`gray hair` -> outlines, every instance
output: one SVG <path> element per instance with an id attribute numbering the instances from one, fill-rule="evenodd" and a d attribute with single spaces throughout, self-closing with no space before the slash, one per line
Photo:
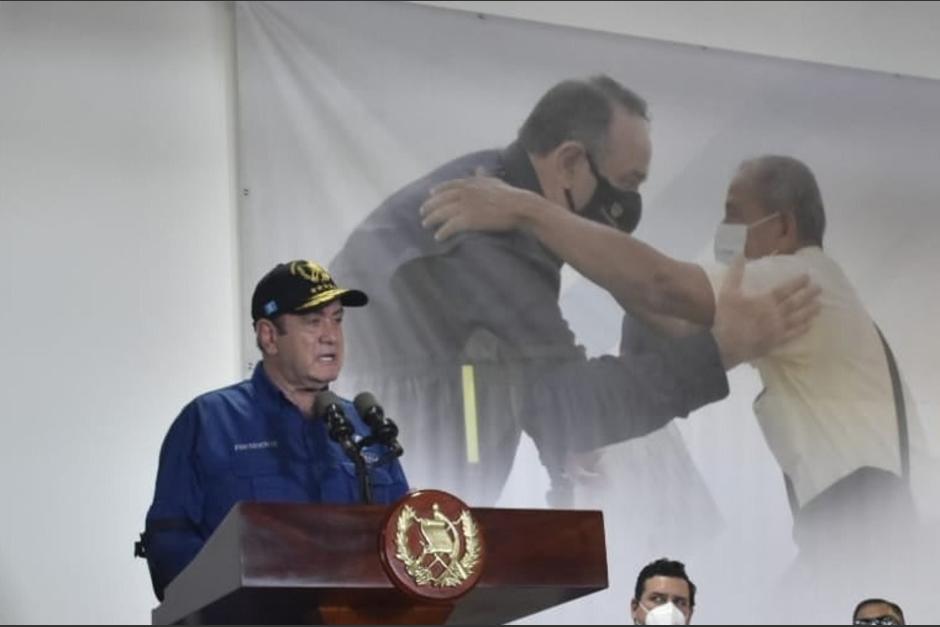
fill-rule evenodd
<path id="1" fill-rule="evenodd" d="M 766 155 L 744 161 L 739 170 L 747 170 L 752 173 L 755 187 L 763 205 L 771 212 L 790 213 L 794 215 L 800 240 L 805 244 L 816 245 L 822 247 L 826 224 L 826 216 L 821 193 L 814 175 L 808 166 L 794 157 L 774 155 Z"/>

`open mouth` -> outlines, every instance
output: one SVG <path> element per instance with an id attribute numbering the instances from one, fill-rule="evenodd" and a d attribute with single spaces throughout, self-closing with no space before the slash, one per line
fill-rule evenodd
<path id="1" fill-rule="evenodd" d="M 337 359 L 335 354 L 325 354 L 317 357 L 316 360 L 319 363 L 331 364 L 336 362 Z"/>

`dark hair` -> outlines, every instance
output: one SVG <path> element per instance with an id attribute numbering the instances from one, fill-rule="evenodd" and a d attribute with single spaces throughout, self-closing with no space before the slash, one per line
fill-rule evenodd
<path id="1" fill-rule="evenodd" d="M 543 95 L 519 130 L 518 141 L 526 151 L 538 155 L 545 155 L 569 139 L 582 142 L 591 154 L 603 154 L 606 149 L 607 134 L 615 105 L 623 106 L 631 113 L 647 120 L 647 104 L 645 100 L 606 75 L 598 75 L 585 80 L 566 80 L 556 85 Z"/>
<path id="2" fill-rule="evenodd" d="M 694 608 L 695 604 L 695 598 L 697 587 L 689 578 L 687 574 L 683 563 L 662 558 L 649 564 L 642 569 L 637 579 L 634 598 L 638 603 L 643 595 L 645 588 L 646 581 L 652 578 L 659 576 L 682 579 L 688 583 L 690 593 L 689 605 Z"/>
<path id="3" fill-rule="evenodd" d="M 864 607 L 868 605 L 882 604 L 891 608 L 897 615 L 900 618 L 901 624 L 906 624 L 904 614 L 900 606 L 895 603 L 883 599 L 875 598 L 871 598 L 863 601 L 857 605 L 853 614 L 853 623 L 857 618 L 859 613 Z"/>
<path id="4" fill-rule="evenodd" d="M 800 239 L 804 243 L 822 247 L 826 224 L 826 217 L 821 193 L 814 175 L 807 165 L 793 157 L 773 155 L 766 155 L 745 161 L 741 165 L 741 169 L 749 169 L 753 172 L 756 189 L 764 206 L 772 212 L 792 213 L 795 218 Z"/>

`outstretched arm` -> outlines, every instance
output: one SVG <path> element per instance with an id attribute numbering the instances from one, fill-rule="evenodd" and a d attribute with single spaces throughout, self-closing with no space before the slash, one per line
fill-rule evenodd
<path id="1" fill-rule="evenodd" d="M 707 277 L 699 266 L 674 260 L 627 234 L 586 219 L 531 192 L 510 186 L 498 179 L 489 177 L 474 177 L 449 182 L 437 187 L 421 209 L 425 227 L 436 226 L 436 239 L 445 239 L 464 231 L 503 231 L 526 227 L 547 247 L 589 279 L 610 292 L 624 308 L 639 315 L 649 314 L 676 317 L 710 327 L 714 318 L 715 302 Z"/>
<path id="2" fill-rule="evenodd" d="M 713 327 L 716 321 L 716 301 L 708 278 L 701 266 L 672 259 L 628 234 L 586 219 L 529 191 L 513 187 L 496 178 L 478 176 L 449 182 L 437 187 L 421 208 L 424 227 L 436 227 L 435 238 L 445 239 L 464 231 L 506 231 L 522 228 L 530 230 L 544 245 L 590 280 L 610 292 L 623 308 L 673 335 L 693 330 L 668 318 L 677 318 L 698 326 Z M 813 313 L 815 297 L 806 277 L 799 277 L 762 296 L 775 303 L 797 304 L 796 309 L 785 314 Z M 737 284 L 738 293 L 727 299 L 729 306 L 767 314 L 767 307 L 752 308 L 757 299 L 745 299 Z M 802 316 L 797 316 L 797 326 L 802 325 Z"/>

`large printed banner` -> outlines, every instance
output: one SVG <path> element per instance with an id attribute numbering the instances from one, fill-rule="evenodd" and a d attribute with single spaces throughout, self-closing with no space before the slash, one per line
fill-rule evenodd
<path id="1" fill-rule="evenodd" d="M 237 9 L 242 276 L 245 301 L 260 276 L 280 261 L 309 258 L 326 266 L 340 285 L 366 290 L 371 304 L 345 312 L 346 365 L 335 389 L 349 397 L 369 389 L 401 427 L 405 468 L 413 487 L 447 489 L 474 506 L 602 508 L 607 530 L 611 590 L 528 619 L 535 622 L 630 622 L 635 576 L 645 564 L 664 555 L 685 562 L 698 587 L 696 622 L 841 622 L 863 597 L 892 597 L 923 622 L 940 618 L 930 603 L 940 536 L 931 524 L 940 498 L 935 461 L 940 429 L 937 269 L 940 265 L 940 83 L 396 3 L 238 2 Z M 702 264 L 702 290 L 718 294 L 726 272 L 714 260 L 716 230 L 726 220 L 718 247 L 749 241 L 744 290 L 753 295 L 805 272 L 822 288 L 822 312 L 808 334 L 726 375 L 714 340 L 701 319 L 679 339 L 649 328 L 643 308 L 587 270 L 600 286 L 571 269 L 572 253 L 525 228 L 463 233 L 440 243 L 421 223 L 419 209 L 436 185 L 477 175 L 540 194 L 556 204 L 617 224 L 639 183 L 643 209 L 635 237 L 674 259 Z M 535 150 L 521 127 L 544 94 L 563 80 L 607 76 L 646 101 L 651 157 L 646 168 L 643 143 L 573 142 L 570 152 L 554 153 L 552 123 L 532 131 L 546 150 Z M 816 201 L 805 172 L 788 160 L 744 161 L 764 154 L 794 157 L 816 175 L 822 203 Z M 802 249 L 757 251 L 761 242 L 783 241 L 787 228 L 796 228 Z M 728 192 L 732 179 L 759 191 L 763 210 Z M 244 349 L 249 365 L 257 356 L 246 307 Z M 616 206 L 592 192 L 602 177 L 615 189 Z"/>

